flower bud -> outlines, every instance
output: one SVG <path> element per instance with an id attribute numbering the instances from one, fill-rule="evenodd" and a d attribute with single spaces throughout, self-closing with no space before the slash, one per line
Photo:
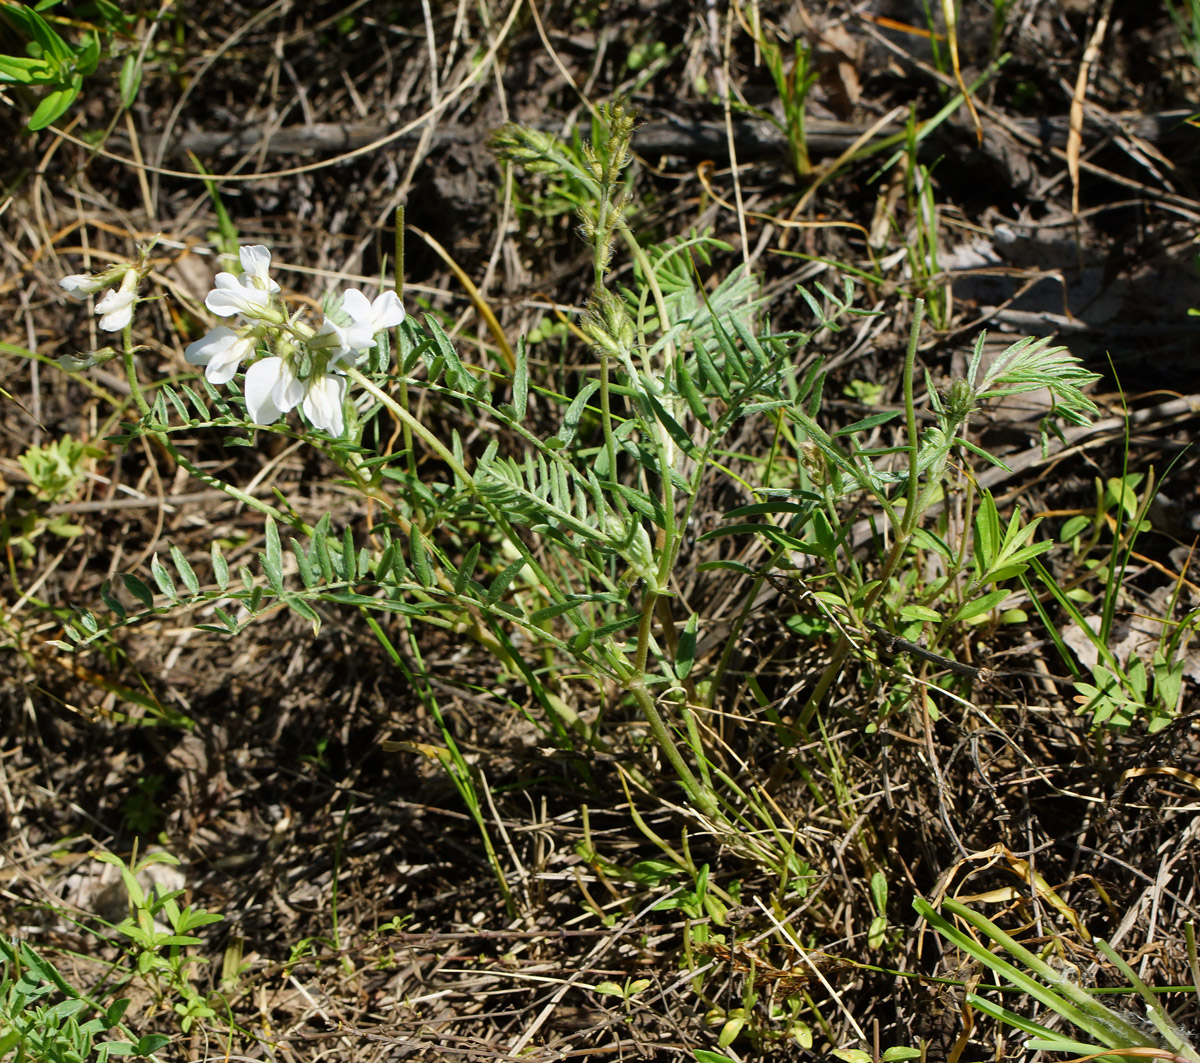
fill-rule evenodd
<path id="1" fill-rule="evenodd" d="M 623 302 L 605 289 L 599 289 L 591 298 L 586 316 L 582 324 L 582 329 L 597 346 L 606 352 L 618 356 L 626 354 L 634 345 L 635 335 L 633 322 Z"/>
<path id="2" fill-rule="evenodd" d="M 558 142 L 553 135 L 530 129 L 509 122 L 493 132 L 488 141 L 488 146 L 500 159 L 517 163 L 532 173 L 555 174 L 562 172 L 562 165 L 558 158 Z"/>

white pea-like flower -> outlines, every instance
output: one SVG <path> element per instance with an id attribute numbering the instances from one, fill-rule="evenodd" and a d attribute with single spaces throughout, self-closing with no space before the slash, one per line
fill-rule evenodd
<path id="1" fill-rule="evenodd" d="M 255 363 L 247 370 L 244 383 L 244 393 L 250 418 L 258 424 L 269 425 L 298 405 L 310 423 L 334 436 L 340 436 L 344 429 L 343 407 L 346 391 L 346 380 L 342 375 L 331 372 L 316 373 L 305 381 L 297 378 L 291 366 L 283 358 L 272 356 Z"/>
<path id="2" fill-rule="evenodd" d="M 310 424 L 337 437 L 345 431 L 345 403 L 349 386 L 345 371 L 376 344 L 375 336 L 402 323 L 406 313 L 395 291 L 383 292 L 372 301 L 356 289 L 347 290 L 342 301 L 344 326 L 326 316 L 317 329 L 295 317 L 289 318 L 275 296 L 281 288 L 268 276 L 272 253 L 263 245 L 239 247 L 242 274 L 218 273 L 205 301 L 207 309 L 222 318 L 240 315 L 251 323 L 240 328 L 219 325 L 186 348 L 185 357 L 190 364 L 204 366 L 206 379 L 213 384 L 228 383 L 244 362 L 251 360 L 259 343 L 277 351 L 252 363 L 245 371 L 243 390 L 248 415 L 256 424 L 269 425 L 297 407 Z M 87 278 L 78 278 L 70 287 L 82 291 Z"/>
<path id="3" fill-rule="evenodd" d="M 245 358 L 253 352 L 255 343 L 252 335 L 236 331 L 225 326 L 217 326 L 204 335 L 201 339 L 189 344 L 185 350 L 185 359 L 191 365 L 206 366 L 205 375 L 210 383 L 221 384 L 229 382 L 234 376 Z"/>
<path id="4" fill-rule="evenodd" d="M 135 291 L 122 289 L 110 289 L 103 298 L 96 302 L 94 311 L 101 316 L 98 324 L 100 329 L 109 332 L 120 332 L 130 324 L 136 299 Z"/>
<path id="5" fill-rule="evenodd" d="M 250 245 L 239 248 L 239 257 L 244 271 L 242 280 L 245 284 L 248 278 L 251 285 L 255 287 L 264 289 L 272 293 L 278 292 L 281 288 L 268 274 L 271 257 L 271 251 L 264 245 Z"/>
<path id="6" fill-rule="evenodd" d="M 68 296 L 77 301 L 81 301 L 104 288 L 108 282 L 103 277 L 90 274 L 77 274 L 62 278 L 59 282 L 60 286 Z"/>
<path id="7" fill-rule="evenodd" d="M 239 277 L 227 272 L 219 272 L 214 279 L 214 287 L 205 298 L 205 305 L 210 311 L 220 317 L 228 317 L 239 314 L 252 319 L 261 319 L 273 316 L 265 312 L 269 310 L 272 296 L 280 290 L 279 285 L 267 274 L 272 254 L 264 245 L 253 245 L 239 248 L 239 256 L 244 271 Z"/>
<path id="8" fill-rule="evenodd" d="M 307 344 L 310 350 L 325 352 L 330 365 L 349 357 L 355 350 L 365 349 L 362 343 L 362 330 L 355 326 L 345 327 L 337 325 L 326 315 L 320 328 L 308 339 Z"/>
<path id="9" fill-rule="evenodd" d="M 375 345 L 374 336 L 378 333 L 397 326 L 405 319 L 405 310 L 396 292 L 391 290 L 385 291 L 371 301 L 358 289 L 348 289 L 344 294 L 342 306 L 353 322 L 352 338 L 356 341 L 353 345 L 356 350 L 365 350 Z M 364 336 L 368 342 L 361 342 Z"/>
<path id="10" fill-rule="evenodd" d="M 97 293 L 120 279 L 120 288 L 112 288 L 94 304 L 94 311 L 100 316 L 99 327 L 107 332 L 120 332 L 131 323 L 133 309 L 137 302 L 137 287 L 140 280 L 139 270 L 132 265 L 120 264 L 100 273 L 71 275 L 59 280 L 60 287 L 70 298 L 80 301 Z"/>

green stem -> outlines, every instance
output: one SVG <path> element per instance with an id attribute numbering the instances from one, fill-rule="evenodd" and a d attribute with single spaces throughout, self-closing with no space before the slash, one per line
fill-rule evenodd
<path id="1" fill-rule="evenodd" d="M 496 525 L 525 561 L 532 574 L 556 605 L 566 600 L 558 587 L 549 578 L 505 516 L 502 510 L 481 495 L 472 476 L 447 447 L 405 408 L 356 368 L 348 368 L 346 375 L 392 413 L 445 462 L 464 485 L 482 504 Z M 628 668 L 628 663 L 611 654 L 606 654 L 610 666 L 618 673 L 624 673 Z M 574 622 L 582 629 L 587 625 L 578 610 L 572 610 L 570 614 Z"/>
<path id="2" fill-rule="evenodd" d="M 876 584 L 863 600 L 860 613 L 865 616 L 886 589 L 888 581 L 899 566 L 914 532 L 919 518 L 919 452 L 920 444 L 914 397 L 914 371 L 920 328 L 924 314 L 924 300 L 916 299 L 906 354 L 903 378 L 903 385 L 908 444 L 907 448 L 909 466 L 905 510 L 898 527 L 893 523 L 894 539 Z M 798 717 L 798 725 L 805 728 L 825 698 L 851 649 L 851 644 L 846 634 L 840 634 L 830 659 Z"/>
<path id="3" fill-rule="evenodd" d="M 472 476 L 447 447 L 403 406 L 381 389 L 357 368 L 348 368 L 345 374 L 395 415 L 401 424 L 417 436 L 446 463 L 459 479 L 475 494 L 475 486 Z"/>
<path id="4" fill-rule="evenodd" d="M 211 487 L 215 488 L 245 505 L 307 535 L 312 535 L 313 528 L 305 522 L 245 492 L 198 467 L 175 446 L 167 433 L 147 424 L 146 429 L 176 463 L 188 471 L 192 476 Z M 123 332 L 123 360 L 132 396 L 142 418 L 148 421 L 151 409 L 143 393 L 137 376 L 132 339 L 132 323 Z"/>
<path id="5" fill-rule="evenodd" d="M 702 786 L 684 759 L 670 732 L 658 710 L 642 676 L 640 675 L 628 684 L 628 689 L 637 702 L 650 728 L 652 736 L 673 768 L 694 806 L 706 816 L 715 819 L 721 815 L 714 795 L 710 790 Z"/>
<path id="6" fill-rule="evenodd" d="M 916 418 L 913 380 L 919 333 L 925 306 L 924 300 L 918 298 L 915 302 L 913 319 L 906 353 L 903 377 L 903 386 L 908 445 L 909 469 L 905 510 L 898 539 L 908 540 L 915 530 L 918 517 L 917 506 L 919 483 L 919 431 Z"/>
<path id="7" fill-rule="evenodd" d="M 618 476 L 615 437 L 612 427 L 610 384 L 610 360 L 607 351 L 600 350 L 600 393 L 603 436 L 608 467 L 607 478 L 616 483 Z M 627 512 L 623 497 L 618 494 L 616 498 L 619 511 L 625 516 Z"/>

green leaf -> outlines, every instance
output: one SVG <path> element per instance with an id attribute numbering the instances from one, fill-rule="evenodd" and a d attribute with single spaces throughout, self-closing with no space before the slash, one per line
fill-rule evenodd
<path id="1" fill-rule="evenodd" d="M 1084 532 L 1092 523 L 1092 518 L 1082 515 L 1076 515 L 1065 522 L 1059 534 L 1059 542 L 1067 542 Z"/>
<path id="2" fill-rule="evenodd" d="M 443 361 L 446 367 L 446 382 L 454 389 L 470 395 L 476 394 L 476 382 L 472 376 L 467 373 L 450 340 L 445 334 L 436 318 L 426 313 L 424 321 L 438 353 L 435 363 L 439 360 Z M 434 367 L 431 363 L 429 374 L 431 380 L 435 379 Z"/>
<path id="3" fill-rule="evenodd" d="M 428 553 L 419 529 L 413 524 L 409 538 L 410 550 L 410 562 L 419 582 L 425 587 L 433 587 L 435 580 Z"/>
<path id="4" fill-rule="evenodd" d="M 278 529 L 274 518 L 268 513 L 265 520 L 265 553 L 263 557 L 263 565 L 266 576 L 273 589 L 278 593 L 282 585 L 282 548 Z"/>
<path id="5" fill-rule="evenodd" d="M 122 111 L 131 107 L 136 98 L 142 84 L 143 69 L 136 52 L 131 52 L 123 61 L 119 76 L 119 82 L 121 105 Z"/>
<path id="6" fill-rule="evenodd" d="M 192 596 L 200 595 L 200 583 L 192 567 L 180 549 L 176 545 L 171 545 L 170 552 L 173 562 L 186 588 Z"/>
<path id="7" fill-rule="evenodd" d="M 997 555 L 1001 538 L 999 518 L 992 493 L 985 490 L 981 497 L 975 520 L 975 544 L 974 551 L 977 571 L 984 572 L 992 566 Z"/>
<path id="8" fill-rule="evenodd" d="M 888 893 L 888 887 L 886 875 L 881 871 L 875 871 L 871 877 L 869 886 L 871 897 L 877 912 L 881 915 L 886 915 Z"/>
<path id="9" fill-rule="evenodd" d="M 229 586 L 229 564 L 214 538 L 211 549 L 212 561 L 212 578 L 216 579 L 217 587 L 223 590 Z"/>
<path id="10" fill-rule="evenodd" d="M 75 70 L 82 77 L 88 77 L 95 73 L 99 62 L 100 54 L 100 42 L 98 34 L 94 31 L 89 34 L 84 43 L 77 51 L 75 59 Z"/>
<path id="11" fill-rule="evenodd" d="M 953 553 L 943 539 L 926 529 L 919 528 L 914 531 L 912 538 L 913 544 L 921 548 L 931 550 L 948 560 L 953 560 Z"/>
<path id="12" fill-rule="evenodd" d="M 846 426 L 831 433 L 835 437 L 869 430 L 883 424 L 890 422 L 900 416 L 901 411 L 897 410 L 872 415 Z"/>
<path id="13" fill-rule="evenodd" d="M 525 338 L 523 334 L 518 340 L 515 356 L 515 363 L 513 381 L 513 396 L 514 420 L 520 422 L 524 420 L 527 408 L 529 381 L 527 351 Z"/>
<path id="14" fill-rule="evenodd" d="M 731 560 L 714 560 L 716 561 L 703 562 L 695 567 L 698 572 L 725 570 L 752 577 L 755 573 L 753 569 L 743 563 Z"/>
<path id="15" fill-rule="evenodd" d="M 327 513 L 322 516 L 313 530 L 312 539 L 313 546 L 316 550 L 316 556 L 323 580 L 327 583 L 334 582 L 334 574 L 332 562 L 328 548 L 327 540 L 330 533 L 331 515 Z"/>
<path id="16" fill-rule="evenodd" d="M 712 430 L 713 424 L 703 398 L 700 393 L 691 374 L 687 370 L 683 356 L 681 352 L 677 357 L 675 371 L 675 381 L 677 390 L 684 399 L 689 409 L 699 422 L 707 429 Z"/>
<path id="17" fill-rule="evenodd" d="M 698 615 L 694 613 L 689 616 L 682 633 L 679 638 L 675 656 L 675 673 L 681 681 L 687 677 L 694 663 L 697 638 L 697 627 Z"/>
<path id="18" fill-rule="evenodd" d="M 563 421 L 555 437 L 564 445 L 568 445 L 573 441 L 578 430 L 578 426 L 589 399 L 600 387 L 599 381 L 592 380 L 583 387 L 569 405 L 563 417 Z"/>
<path id="19" fill-rule="evenodd" d="M 525 558 L 518 558 L 497 575 L 488 589 L 485 600 L 488 605 L 495 605 L 505 593 L 512 581 L 527 563 Z"/>
<path id="20" fill-rule="evenodd" d="M 38 10 L 22 4 L 5 4 L 5 14 L 22 24 L 22 28 L 42 49 L 47 59 L 59 66 L 72 62 L 76 57 L 70 45 L 38 14 Z"/>
<path id="21" fill-rule="evenodd" d="M 605 595 L 583 595 L 579 596 L 573 596 L 567 600 L 550 605 L 535 611 L 530 618 L 531 623 L 538 625 L 578 608 L 582 603 L 600 600 L 612 600 L 611 596 Z"/>
<path id="22" fill-rule="evenodd" d="M 878 915 L 874 917 L 869 925 L 867 937 L 868 946 L 873 949 L 880 949 L 886 941 L 887 919 L 883 916 Z"/>
<path id="23" fill-rule="evenodd" d="M 749 533 L 760 534 L 779 545 L 794 549 L 813 551 L 809 545 L 775 525 L 771 524 L 750 522 L 713 529 L 704 533 L 698 539 L 699 543 L 730 536 Z"/>
<path id="24" fill-rule="evenodd" d="M 194 910 L 188 906 L 181 913 L 178 921 L 174 928 L 181 933 L 203 926 L 223 921 L 225 917 L 222 913 L 205 911 L 201 909 Z"/>
<path id="25" fill-rule="evenodd" d="M 0 83 L 39 84 L 53 83 L 54 78 L 53 70 L 45 60 L 30 58 L 6 56 L 0 56 Z"/>
<path id="26" fill-rule="evenodd" d="M 633 625 L 639 621 L 641 617 L 640 613 L 635 612 L 595 629 L 590 632 L 594 639 L 603 638 L 616 633 Z"/>
<path id="27" fill-rule="evenodd" d="M 466 554 L 453 581 L 453 587 L 455 595 L 462 595 L 464 590 L 472 575 L 480 554 L 482 543 L 476 542 Z"/>
<path id="28" fill-rule="evenodd" d="M 122 582 L 126 590 L 144 606 L 148 609 L 152 609 L 154 604 L 153 593 L 147 584 L 133 574 L 122 574 Z"/>
<path id="29" fill-rule="evenodd" d="M 101 598 L 111 611 L 120 619 L 125 619 L 127 612 L 124 605 L 112 594 L 111 585 L 111 581 L 105 580 L 102 584 L 100 590 Z"/>
<path id="30" fill-rule="evenodd" d="M 169 572 L 156 553 L 152 558 L 151 571 L 157 585 L 162 593 L 173 601 L 178 601 L 178 593 L 171 576 Z"/>
<path id="31" fill-rule="evenodd" d="M 300 597 L 289 596 L 284 599 L 288 607 L 294 612 L 311 623 L 314 637 L 318 634 L 321 622 L 320 617 L 309 603 Z"/>
<path id="32" fill-rule="evenodd" d="M 722 515 L 722 519 L 731 520 L 766 514 L 808 514 L 812 506 L 786 501 L 779 500 L 757 503 L 738 507 Z M 819 496 L 806 492 L 799 493 L 815 502 L 820 500 Z"/>
<path id="33" fill-rule="evenodd" d="M 68 88 L 53 90 L 44 97 L 29 120 L 28 127 L 31 131 L 38 131 L 47 127 L 61 116 L 67 110 L 78 95 L 82 80 L 77 78 L 80 84 L 73 84 Z"/>
<path id="34" fill-rule="evenodd" d="M 962 606 L 954 615 L 954 620 L 960 622 L 968 620 L 988 612 L 997 607 L 1009 594 L 1009 590 L 1002 589 L 991 592 Z"/>
<path id="35" fill-rule="evenodd" d="M 906 620 L 916 620 L 937 623 L 942 622 L 942 616 L 933 609 L 918 605 L 909 605 L 902 608 L 899 612 L 900 618 Z"/>
<path id="36" fill-rule="evenodd" d="M 352 529 L 348 526 L 344 528 L 342 539 L 342 578 L 351 583 L 358 581 L 358 574 Z"/>
<path id="37" fill-rule="evenodd" d="M 730 399 L 731 392 L 723 376 L 705 347 L 697 341 L 695 347 L 697 362 L 710 388 L 723 400 L 728 403 Z"/>
<path id="38" fill-rule="evenodd" d="M 683 428 L 668 412 L 656 396 L 648 393 L 643 397 L 654 412 L 655 418 L 663 427 L 683 452 L 689 455 L 695 450 L 695 443 Z"/>

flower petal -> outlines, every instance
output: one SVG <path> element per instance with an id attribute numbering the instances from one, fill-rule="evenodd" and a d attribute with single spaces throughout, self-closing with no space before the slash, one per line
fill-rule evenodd
<path id="1" fill-rule="evenodd" d="M 266 309 L 270 301 L 270 292 L 240 285 L 230 286 L 221 283 L 223 277 L 228 277 L 228 274 L 218 274 L 217 279 L 218 286 L 209 292 L 205 300 L 206 307 L 217 316 L 228 317 L 239 313 L 251 317 L 259 317 L 259 311 Z"/>
<path id="2" fill-rule="evenodd" d="M 404 320 L 405 312 L 398 296 L 394 291 L 382 292 L 373 302 L 369 302 L 364 294 L 356 289 L 349 289 L 344 293 L 342 307 L 351 317 L 355 326 L 369 330 L 371 336 L 379 332 L 397 325 Z"/>
<path id="3" fill-rule="evenodd" d="M 253 284 L 246 285 L 272 292 L 280 291 L 279 285 L 268 276 L 268 271 L 271 259 L 271 251 L 264 245 L 247 245 L 239 248 L 239 257 L 246 275 L 253 279 Z M 245 278 L 241 283 L 246 284 Z"/>
<path id="4" fill-rule="evenodd" d="M 352 340 L 361 340 L 361 329 L 356 325 L 346 328 L 340 327 L 326 315 L 321 326 L 309 341 L 310 348 L 330 351 L 330 361 L 336 361 L 349 353 L 352 348 Z"/>
<path id="5" fill-rule="evenodd" d="M 257 362 L 247 370 L 244 382 L 244 394 L 249 415 L 255 423 L 266 425 L 274 422 L 286 411 L 279 408 L 273 400 L 273 393 L 285 365 L 280 357 L 268 357 Z"/>
<path id="6" fill-rule="evenodd" d="M 229 382 L 236 373 L 242 361 L 253 351 L 254 341 L 250 336 L 244 336 L 223 326 L 218 326 L 196 343 L 189 346 L 185 351 L 185 357 L 194 364 L 207 364 L 205 375 L 212 384 L 224 384 Z"/>
<path id="7" fill-rule="evenodd" d="M 371 305 L 368 299 L 359 289 L 347 289 L 343 296 L 342 307 L 350 316 L 356 325 L 370 320 L 372 312 Z"/>
<path id="8" fill-rule="evenodd" d="M 272 403 L 284 412 L 289 411 L 299 404 L 305 395 L 305 384 L 296 377 L 291 367 L 285 362 L 280 370 L 279 377 L 272 390 Z"/>
<path id="9" fill-rule="evenodd" d="M 406 316 L 404 308 L 398 295 L 393 289 L 381 293 L 372 303 L 372 313 L 376 332 L 397 326 L 403 322 Z"/>
<path id="10" fill-rule="evenodd" d="M 110 332 L 120 332 L 130 323 L 135 299 L 135 292 L 112 289 L 96 303 L 94 309 L 96 313 L 102 315 L 98 325 L 102 330 Z"/>
<path id="11" fill-rule="evenodd" d="M 327 374 L 310 381 L 302 406 L 303 413 L 312 424 L 334 436 L 340 436 L 344 429 L 344 415 L 343 408 L 347 382 L 343 376 Z"/>
<path id="12" fill-rule="evenodd" d="M 62 278 L 59 282 L 60 286 L 69 297 L 81 301 L 87 296 L 101 290 L 105 284 L 90 274 L 77 274 Z"/>
<path id="13" fill-rule="evenodd" d="M 239 334 L 226 326 L 217 326 L 209 331 L 200 339 L 188 345 L 185 349 L 185 359 L 190 365 L 207 366 L 217 356 L 228 348 Z"/>

